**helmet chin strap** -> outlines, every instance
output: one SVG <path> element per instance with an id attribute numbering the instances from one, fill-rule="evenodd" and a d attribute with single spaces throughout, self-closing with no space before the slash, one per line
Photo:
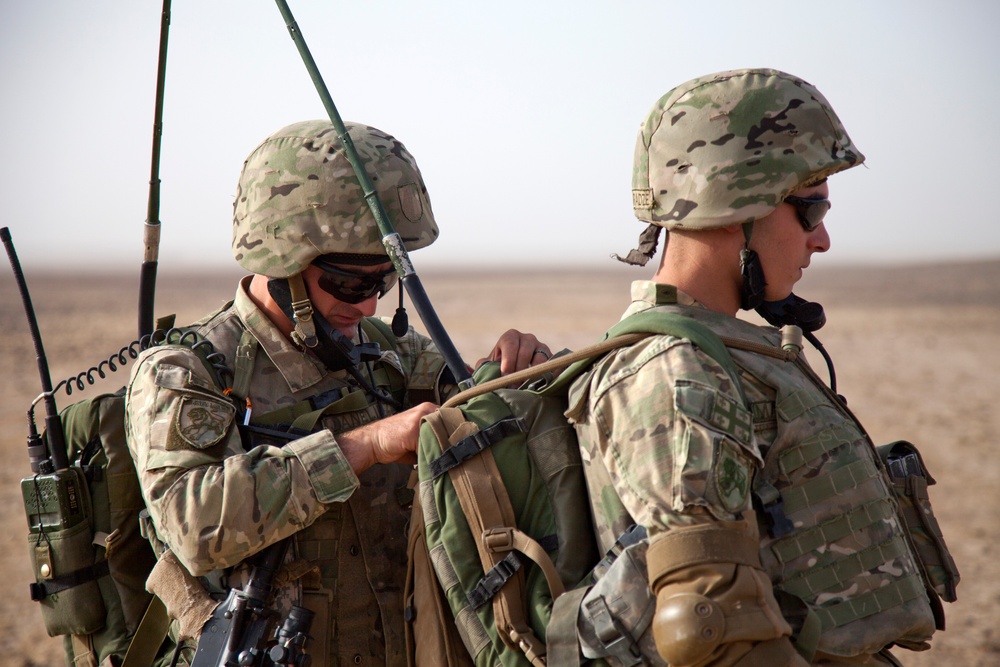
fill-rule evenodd
<path id="1" fill-rule="evenodd" d="M 268 290 L 271 297 L 287 317 L 296 324 L 291 336 L 296 345 L 307 348 L 331 370 L 351 370 L 365 362 L 379 359 L 381 355 L 379 344 L 372 342 L 355 344 L 344 334 L 330 325 L 323 316 L 313 310 L 300 275 L 283 279 L 269 278 L 268 283 Z M 296 282 L 300 284 L 305 299 L 296 298 Z M 311 330 L 311 346 L 308 338 L 302 333 Z M 309 313 L 307 318 L 301 315 L 305 312 Z"/>
<path id="2" fill-rule="evenodd" d="M 271 286 L 276 284 L 276 279 L 269 279 L 268 286 L 269 292 L 284 313 L 293 322 L 294 326 L 291 336 L 294 343 L 300 347 L 315 348 L 319 342 L 316 333 L 316 328 L 313 319 L 314 312 L 301 274 L 296 274 L 283 281 L 288 291 L 280 291 L 280 300 Z"/>
<path id="3" fill-rule="evenodd" d="M 764 301 L 764 297 L 766 282 L 762 265 L 758 254 L 749 247 L 753 231 L 754 221 L 742 224 L 745 240 L 745 244 L 740 254 L 740 264 L 742 281 L 740 297 L 741 301 L 740 309 L 753 310 L 760 306 Z"/>

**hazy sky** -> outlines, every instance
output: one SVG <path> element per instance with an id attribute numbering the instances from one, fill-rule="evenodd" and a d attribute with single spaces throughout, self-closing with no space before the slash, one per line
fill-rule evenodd
<path id="1" fill-rule="evenodd" d="M 608 255 L 633 248 L 642 226 L 631 216 L 630 175 L 636 129 L 656 100 L 671 87 L 700 74 L 742 67 L 775 67 L 812 81 L 830 100 L 868 164 L 831 179 L 834 207 L 827 219 L 834 250 L 816 263 L 924 261 L 1000 256 L 1000 216 L 990 195 L 1000 182 L 1000 72 L 1000 4 L 991 0 L 844 0 L 828 2 L 506 0 L 498 2 L 288 0 L 343 118 L 374 125 L 399 137 L 419 160 L 442 233 L 439 243 L 414 255 L 416 268 L 454 263 L 611 264 Z M 9 226 L 25 267 L 57 263 L 70 267 L 139 266 L 146 213 L 161 0 L 0 0 L 0 143 L 5 151 L 0 172 L 0 226 Z M 275 4 L 268 0 L 174 0 L 172 10 L 163 133 L 160 267 L 229 266 L 232 201 L 242 160 L 264 137 L 288 123 L 326 115 Z"/>

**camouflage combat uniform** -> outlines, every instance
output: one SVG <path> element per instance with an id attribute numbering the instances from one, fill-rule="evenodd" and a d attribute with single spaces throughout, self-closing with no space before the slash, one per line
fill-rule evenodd
<path id="1" fill-rule="evenodd" d="M 325 416 L 313 434 L 291 442 L 246 451 L 234 422 L 237 416 L 231 400 L 221 394 L 202 360 L 188 349 L 170 345 L 147 350 L 134 367 L 127 397 L 128 437 L 158 539 L 167 545 L 192 574 L 200 576 L 237 566 L 251 554 L 284 537 L 295 535 L 285 568 L 295 578 L 277 594 L 284 606 L 296 603 L 318 612 L 312 626 L 314 665 L 360 664 L 403 665 L 402 589 L 406 560 L 404 493 L 411 467 L 403 465 L 375 465 L 357 478 L 338 447 L 336 435 L 381 417 L 372 399 Z M 295 348 L 248 297 L 244 279 L 231 306 L 201 323 L 200 332 L 232 362 L 245 329 L 260 343 L 253 362 L 249 399 L 253 418 L 316 396 L 356 386 L 345 371 L 329 372 L 319 361 Z M 383 350 L 382 359 L 368 366 L 406 389 L 405 408 L 425 400 L 438 401 L 452 389 L 437 387 L 444 363 L 431 341 L 411 330 L 397 341 L 398 352 Z M 237 567 L 222 584 L 242 586 L 241 568 Z M 392 415 L 392 406 L 382 404 L 383 416 Z"/>
<path id="2" fill-rule="evenodd" d="M 824 618 L 814 664 L 889 664 L 876 652 L 895 641 L 923 649 L 934 630 L 934 621 L 913 554 L 904 538 L 884 476 L 880 471 L 871 442 L 853 416 L 803 363 L 731 348 L 747 401 L 720 365 L 689 342 L 668 336 L 655 336 L 611 354 L 575 382 L 570 394 L 570 409 L 581 444 L 594 515 L 603 549 L 610 548 L 617 536 L 635 521 L 647 527 L 651 541 L 677 527 L 716 523 L 760 537 L 760 559 L 770 581 L 765 591 L 771 609 L 777 608 L 770 586 L 779 592 L 783 616 L 794 619 L 798 597 Z M 781 353 L 780 335 L 772 328 L 759 327 L 704 308 L 670 285 L 638 280 L 632 286 L 632 303 L 625 315 L 655 308 L 697 319 L 720 335 L 750 341 Z M 683 571 L 671 585 L 713 598 L 733 582 L 696 567 Z M 746 641 L 722 646 L 701 664 L 729 664 L 749 649 Z M 767 498 L 767 489 L 778 491 L 785 502 L 779 518 L 791 521 L 788 532 L 774 526 L 776 513 L 751 498 Z M 665 665 L 654 652 L 644 658 Z"/>

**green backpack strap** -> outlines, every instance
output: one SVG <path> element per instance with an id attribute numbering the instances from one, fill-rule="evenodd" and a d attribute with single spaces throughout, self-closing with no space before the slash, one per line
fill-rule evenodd
<path id="1" fill-rule="evenodd" d="M 691 318 L 680 314 L 655 310 L 646 310 L 623 319 L 606 332 L 602 341 L 577 352 L 576 356 L 581 358 L 567 368 L 543 393 L 555 393 L 567 390 L 570 383 L 600 357 L 608 351 L 633 344 L 651 335 L 669 335 L 690 341 L 722 366 L 733 382 L 744 404 L 746 400 L 737 367 L 722 339 L 707 326 Z"/>
<path id="2" fill-rule="evenodd" d="M 606 337 L 610 338 L 630 333 L 644 332 L 651 334 L 669 335 L 688 340 L 722 366 L 733 382 L 744 404 L 746 399 L 737 367 L 722 338 L 707 326 L 694 319 L 680 314 L 654 310 L 647 310 L 635 314 L 619 322 L 607 332 Z"/>
<path id="3" fill-rule="evenodd" d="M 378 343 L 381 349 L 386 350 L 398 351 L 398 346 L 396 342 L 396 337 L 393 333 L 389 324 L 376 317 L 370 317 L 361 319 L 360 326 L 365 336 L 369 341 Z"/>
<path id="4" fill-rule="evenodd" d="M 730 377 L 745 404 L 746 400 L 736 365 L 721 337 L 706 326 L 693 319 L 679 314 L 660 311 L 644 311 L 624 319 L 607 331 L 601 341 L 576 351 L 561 354 L 543 363 L 500 377 L 496 377 L 457 394 L 444 403 L 441 407 L 452 407 L 463 403 L 479 395 L 502 388 L 519 385 L 539 378 L 548 373 L 561 371 L 556 379 L 538 392 L 545 395 L 555 395 L 566 392 L 573 380 L 601 357 L 610 351 L 633 344 L 651 335 L 669 335 L 689 340 L 720 364 Z"/>

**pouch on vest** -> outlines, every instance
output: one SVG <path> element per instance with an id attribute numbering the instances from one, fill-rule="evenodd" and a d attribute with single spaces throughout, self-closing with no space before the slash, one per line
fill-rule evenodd
<path id="1" fill-rule="evenodd" d="M 876 448 L 888 472 L 894 494 L 899 504 L 899 512 L 919 563 L 933 608 L 937 629 L 945 629 L 944 611 L 940 601 L 954 602 L 957 598 L 956 590 L 960 577 L 957 567 L 945 543 L 942 531 L 933 512 L 927 488 L 936 483 L 928 471 L 917 448 L 909 441 L 898 441 Z"/>

